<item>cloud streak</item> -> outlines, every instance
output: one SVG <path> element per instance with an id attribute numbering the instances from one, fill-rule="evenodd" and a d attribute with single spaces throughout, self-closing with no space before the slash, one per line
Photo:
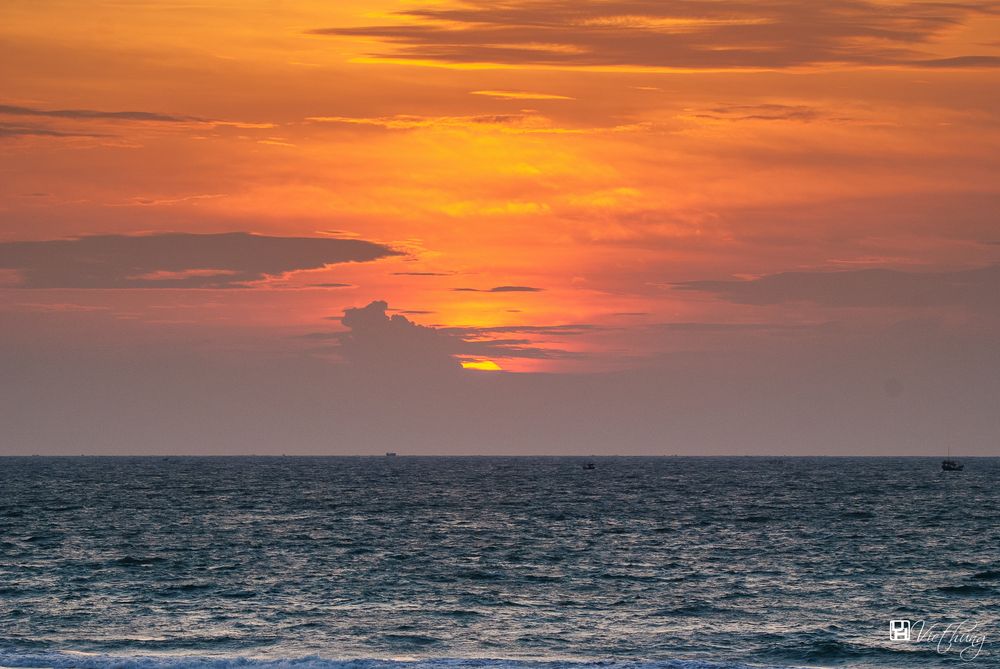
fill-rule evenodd
<path id="1" fill-rule="evenodd" d="M 319 116 L 305 117 L 308 122 L 375 128 L 392 131 L 410 131 L 423 130 L 489 132 L 516 135 L 576 135 L 629 132 L 648 128 L 647 124 L 636 123 L 599 127 L 568 127 L 556 125 L 547 117 L 531 113 L 494 114 L 459 116 L 428 116 L 404 114 L 389 116 L 359 117 L 335 116 Z"/>
<path id="2" fill-rule="evenodd" d="M 531 292 L 540 292 L 545 289 L 535 287 L 511 285 L 504 285 L 486 289 L 482 289 L 467 287 L 454 288 L 453 290 L 457 292 L 470 292 L 493 293 Z"/>
<path id="3" fill-rule="evenodd" d="M 730 121 L 799 121 L 806 122 L 820 119 L 824 117 L 823 113 L 817 109 L 803 105 L 767 104 L 756 104 L 754 105 L 721 105 L 693 114 L 697 118 Z"/>
<path id="4" fill-rule="evenodd" d="M 935 69 L 991 68 L 995 68 L 1000 67 L 1000 56 L 982 55 L 969 55 L 949 58 L 921 60 L 913 62 L 912 66 Z"/>
<path id="5" fill-rule="evenodd" d="M 393 272 L 392 276 L 411 276 L 434 277 L 450 276 L 450 273 L 442 272 L 418 271 L 413 271 L 411 272 Z"/>
<path id="6" fill-rule="evenodd" d="M 0 114 L 5 115 L 40 117 L 80 120 L 102 120 L 143 121 L 173 123 L 202 122 L 211 122 L 207 119 L 190 116 L 179 116 L 143 111 L 103 111 L 83 109 L 66 109 L 46 110 L 22 106 L 6 105 L 0 105 Z"/>
<path id="7" fill-rule="evenodd" d="M 754 305 L 770 305 L 798 302 L 809 302 L 828 307 L 905 307 L 965 306 L 1000 310 L 1000 264 L 975 269 L 940 272 L 913 272 L 883 269 L 823 272 L 784 272 L 746 280 L 696 281 L 677 283 L 673 285 L 678 290 L 707 292 L 734 303 Z"/>
<path id="8" fill-rule="evenodd" d="M 312 34 L 372 38 L 382 41 L 388 47 L 371 55 L 376 58 L 458 65 L 479 65 L 691 69 L 769 69 L 836 64 L 855 66 L 976 67 L 995 66 L 995 57 L 968 55 L 936 61 L 919 49 L 976 15 L 997 12 L 994 2 L 907 2 L 891 4 L 862 0 L 834 0 L 830 2 L 791 3 L 778 0 L 678 0 L 667 3 L 657 0 L 629 0 L 583 3 L 566 0 L 515 0 L 499 3 L 488 0 L 472 0 L 457 6 L 432 6 L 397 13 L 407 23 L 316 29 Z"/>
<path id="9" fill-rule="evenodd" d="M 269 277 L 296 271 L 319 269 L 332 264 L 369 261 L 401 254 L 386 246 L 367 241 L 350 239 L 264 236 L 243 232 L 218 234 L 173 233 L 145 235 L 100 235 L 58 240 L 0 242 L 0 269 L 17 271 L 21 288 L 238 288 Z"/>
<path id="10" fill-rule="evenodd" d="M 231 127 L 241 129 L 269 129 L 276 126 L 272 123 L 263 123 L 213 119 L 196 116 L 168 114 L 144 111 L 110 111 L 86 109 L 44 109 L 15 105 L 0 105 L 0 116 L 10 116 L 85 122 L 95 121 L 100 122 L 151 123 L 176 124 L 193 124 L 217 127 Z M 67 136 L 72 134 L 52 131 L 47 133 L 38 132 L 34 134 L 48 134 L 52 136 Z"/>
<path id="11" fill-rule="evenodd" d="M 25 137 L 56 137 L 63 138 L 80 137 L 89 138 L 108 137 L 109 135 L 98 133 L 92 133 L 70 132 L 41 127 L 30 125 L 24 125 L 0 123 L 0 137 L 16 138 Z"/>
<path id="12" fill-rule="evenodd" d="M 540 101 L 551 100 L 559 100 L 561 101 L 574 100 L 575 98 L 567 96 L 552 94 L 517 91 L 491 90 L 478 90 L 470 93 L 474 95 L 484 96 L 502 100 L 536 100 Z"/>

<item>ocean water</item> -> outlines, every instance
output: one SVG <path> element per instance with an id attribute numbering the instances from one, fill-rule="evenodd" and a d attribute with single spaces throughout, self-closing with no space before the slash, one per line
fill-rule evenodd
<path id="1" fill-rule="evenodd" d="M 1000 459 L 967 459 L 962 473 L 942 474 L 937 460 L 821 458 L 594 458 L 595 470 L 585 470 L 581 458 L 175 458 L 32 458 L 0 458 L 0 666 L 96 669 L 467 669 L 781 667 L 1000 667 Z M 910 619 L 914 630 L 910 642 L 889 640 L 889 620 Z M 917 640 L 918 620 L 931 633 Z"/>

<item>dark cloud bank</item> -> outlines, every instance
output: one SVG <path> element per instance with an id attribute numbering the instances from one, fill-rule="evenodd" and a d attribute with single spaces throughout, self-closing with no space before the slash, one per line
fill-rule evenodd
<path id="1" fill-rule="evenodd" d="M 460 370 L 459 358 L 523 358 L 546 359 L 571 357 L 572 353 L 554 348 L 542 348 L 532 345 L 532 341 L 526 337 L 498 338 L 497 334 L 577 334 L 582 326 L 479 328 L 438 328 L 419 325 L 400 314 L 387 315 L 388 304 L 380 299 L 363 307 L 346 309 L 340 321 L 349 331 L 333 333 L 315 333 L 337 342 L 338 346 L 335 352 L 351 364 L 368 369 L 384 370 L 399 376 L 430 373 L 444 373 Z"/>
<path id="2" fill-rule="evenodd" d="M 995 2 L 906 2 L 891 4 L 861 0 L 832 0 L 828 2 L 802 2 L 730 0 L 620 0 L 616 2 L 580 2 L 572 0 L 471 0 L 459 6 L 428 6 L 399 13 L 415 23 L 316 29 L 313 34 L 378 38 L 387 46 L 374 56 L 454 63 L 495 63 L 519 65 L 668 67 L 701 69 L 722 68 L 782 68 L 820 64 L 895 65 L 938 68 L 997 67 L 1000 58 L 971 54 L 948 58 L 933 58 L 926 52 L 927 44 L 976 15 L 996 12 Z"/>
<path id="3" fill-rule="evenodd" d="M 469 287 L 463 287 L 452 289 L 459 292 L 474 292 L 497 293 L 524 292 L 541 292 L 543 289 L 535 287 L 510 285 L 506 285 L 502 286 L 498 286 L 486 289 L 473 288 Z"/>
<path id="4" fill-rule="evenodd" d="M 980 268 L 941 272 L 916 272 L 882 269 L 824 272 L 785 272 L 749 280 L 695 281 L 675 284 L 675 289 L 707 292 L 736 303 L 755 305 L 767 305 L 799 301 L 834 307 L 919 307 L 960 306 L 991 310 L 1000 309 L 1000 264 Z"/>
<path id="5" fill-rule="evenodd" d="M 238 232 L 217 234 L 174 233 L 145 235 L 100 235 L 58 240 L 0 242 L 0 269 L 15 270 L 20 276 L 22 288 L 236 288 L 264 278 L 298 270 L 318 269 L 330 264 L 368 261 L 400 254 L 386 246 L 362 240 L 333 238 L 277 237 Z"/>

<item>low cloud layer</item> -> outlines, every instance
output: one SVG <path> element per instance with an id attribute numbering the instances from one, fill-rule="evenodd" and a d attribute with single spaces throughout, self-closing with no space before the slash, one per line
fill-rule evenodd
<path id="1" fill-rule="evenodd" d="M 818 109 L 803 105 L 767 104 L 756 104 L 752 105 L 721 105 L 693 114 L 697 118 L 731 121 L 799 121 L 806 122 L 823 118 L 823 113 Z"/>
<path id="2" fill-rule="evenodd" d="M 36 125 L 16 124 L 0 123 L 0 138 L 41 137 L 86 137 L 90 138 L 97 137 L 105 137 L 109 135 L 99 133 L 70 132 L 41 127 Z"/>
<path id="3" fill-rule="evenodd" d="M 956 331 L 932 320 L 916 320 L 855 337 L 834 336 L 815 341 L 761 339 L 737 353 L 727 350 L 691 351 L 645 360 L 641 367 L 613 373 L 567 374 L 461 373 L 449 352 L 464 344 L 433 329 L 386 317 L 383 302 L 347 312 L 351 338 L 342 341 L 355 364 L 326 364 L 314 356 L 234 347 L 229 356 L 208 356 L 191 342 L 150 345 L 149 338 L 129 341 L 120 329 L 105 332 L 102 340 L 88 343 L 80 334 L 101 315 L 71 311 L 0 311 L 0 370 L 9 389 L 0 405 L 1 453 L 210 454 L 377 454 L 392 450 L 407 454 L 652 454 L 941 455 L 944 443 L 960 449 L 961 456 L 995 455 L 1000 373 L 995 331 Z M 437 358 L 452 373 L 408 359 L 422 354 Z M 56 334 L 75 341 L 70 351 L 53 339 Z M 736 331 L 733 339 L 745 343 L 747 333 Z"/>
<path id="4" fill-rule="evenodd" d="M 461 358 L 527 358 L 540 359 L 572 356 L 570 352 L 535 346 L 529 338 L 495 338 L 499 334 L 550 334 L 565 335 L 578 334 L 590 326 L 526 326 L 491 328 L 438 328 L 420 325 L 399 314 L 388 315 L 388 303 L 380 300 L 369 303 L 366 307 L 347 308 L 340 320 L 349 331 L 341 333 L 316 333 L 317 337 L 336 340 L 339 344 L 337 352 L 345 361 L 357 365 L 388 370 L 403 376 L 407 375 L 459 369 Z"/>
<path id="5" fill-rule="evenodd" d="M 488 327 L 454 327 L 440 328 L 439 331 L 468 337 L 479 338 L 492 336 L 499 333 L 510 333 L 533 334 L 556 336 L 576 336 L 590 333 L 600 328 L 590 324 L 564 324 L 562 325 L 543 325 L 539 326 L 529 325 L 496 326 Z"/>
<path id="6" fill-rule="evenodd" d="M 70 129 L 40 127 L 36 124 L 25 122 L 30 120 L 35 121 L 67 125 L 73 128 L 83 124 L 87 125 L 98 124 L 109 126 L 133 124 L 159 124 L 163 126 L 230 127 L 242 129 L 268 129 L 276 126 L 271 122 L 252 122 L 207 118 L 199 116 L 170 114 L 158 112 L 129 110 L 117 111 L 66 108 L 58 109 L 47 109 L 17 105 L 0 104 L 0 117 L 12 117 L 17 123 L 0 123 L 0 137 L 8 136 L 89 137 L 110 136 L 105 133 L 85 133 Z"/>
<path id="7" fill-rule="evenodd" d="M 511 285 L 505 285 L 484 289 L 465 287 L 456 288 L 453 290 L 460 292 L 473 292 L 496 293 L 527 292 L 541 292 L 543 289 L 535 287 Z"/>
<path id="8" fill-rule="evenodd" d="M 314 34 L 382 39 L 387 48 L 371 55 L 376 57 L 459 64 L 474 63 L 521 65 L 678 68 L 687 69 L 777 68 L 826 64 L 867 65 L 903 65 L 919 67 L 996 67 L 995 57 L 972 54 L 936 60 L 926 50 L 931 42 L 975 16 L 996 12 L 995 2 L 909 2 L 890 4 L 861 0 L 795 3 L 770 0 L 751 2 L 744 0 L 682 0 L 666 3 L 659 0 L 627 0 L 583 3 L 566 0 L 516 0 L 500 3 L 489 0 L 471 0 L 460 5 L 423 7 L 398 13 L 407 23 L 317 29 Z"/>
<path id="9" fill-rule="evenodd" d="M 20 288 L 237 288 L 262 279 L 295 271 L 319 269 L 331 264 L 369 261 L 400 254 L 389 247 L 371 242 L 351 239 L 264 236 L 243 232 L 218 234 L 199 234 L 177 233 L 145 235 L 101 235 L 59 240 L 0 242 L 0 269 L 16 271 Z"/>
<path id="10" fill-rule="evenodd" d="M 188 116 L 180 116 L 144 111 L 105 111 L 82 109 L 63 109 L 47 110 L 15 105 L 0 105 L 0 115 L 6 115 L 85 120 L 111 120 L 165 122 L 171 123 L 188 122 L 203 122 L 207 119 Z"/>
<path id="11" fill-rule="evenodd" d="M 769 305 L 792 302 L 809 302 L 832 307 L 911 307 L 964 306 L 1000 310 L 1000 264 L 975 269 L 941 272 L 913 272 L 883 269 L 825 272 L 785 272 L 748 280 L 694 281 L 675 284 L 676 289 L 712 293 L 723 299 L 740 304 Z"/>

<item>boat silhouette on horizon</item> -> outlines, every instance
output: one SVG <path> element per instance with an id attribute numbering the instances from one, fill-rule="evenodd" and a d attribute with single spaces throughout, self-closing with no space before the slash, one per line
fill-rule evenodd
<path id="1" fill-rule="evenodd" d="M 941 464 L 942 471 L 948 472 L 953 471 L 963 471 L 964 465 L 959 461 L 951 457 L 951 448 L 949 443 L 946 460 L 945 458 Z"/>

